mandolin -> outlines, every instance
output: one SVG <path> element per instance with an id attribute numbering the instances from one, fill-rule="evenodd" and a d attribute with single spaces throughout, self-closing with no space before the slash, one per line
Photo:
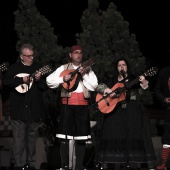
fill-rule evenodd
<path id="1" fill-rule="evenodd" d="M 81 78 L 80 74 L 78 74 L 80 66 L 81 67 L 83 67 L 87 69 L 94 64 L 96 59 L 94 58 L 92 58 L 88 60 L 81 64 L 83 65 L 79 66 L 77 69 L 63 70 L 65 71 L 61 72 L 60 77 L 64 77 L 66 75 L 71 74 L 71 78 L 70 81 L 66 82 L 63 82 L 62 84 L 63 88 L 70 92 L 75 90 L 76 89 Z"/>
<path id="2" fill-rule="evenodd" d="M 102 113 L 107 114 L 111 112 L 116 106 L 118 102 L 123 101 L 126 97 L 126 90 L 131 88 L 134 85 L 139 82 L 139 81 L 140 76 L 135 79 L 127 83 L 125 88 L 125 86 L 124 83 L 117 83 L 111 88 L 112 92 L 108 94 L 104 96 L 102 94 L 98 93 L 96 96 L 96 103 L 98 104 L 98 108 Z M 159 68 L 153 67 L 151 68 L 141 75 L 146 77 L 148 76 L 152 76 L 156 74 Z M 110 97 L 110 94 L 113 93 L 114 93 L 113 97 Z"/>
<path id="3" fill-rule="evenodd" d="M 19 93 L 24 93 L 28 91 L 32 86 L 35 74 L 37 73 L 37 71 L 35 72 L 31 75 L 26 73 L 20 73 L 15 76 L 16 77 L 22 77 L 29 76 L 30 77 L 30 81 L 29 84 L 24 83 L 22 84 L 21 84 L 15 88 Z M 44 75 L 50 72 L 51 72 L 51 67 L 50 69 L 49 65 L 47 65 L 43 67 L 38 70 L 39 73 L 40 71 L 41 75 Z"/>

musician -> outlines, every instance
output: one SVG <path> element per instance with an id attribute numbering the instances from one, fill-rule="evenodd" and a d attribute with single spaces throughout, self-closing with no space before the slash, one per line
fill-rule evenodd
<path id="1" fill-rule="evenodd" d="M 70 62 L 59 67 L 50 75 L 46 79 L 47 84 L 51 89 L 57 88 L 62 85 L 61 93 L 62 107 L 59 123 L 59 129 L 56 135 L 56 137 L 60 138 L 60 149 L 62 164 L 62 168 L 65 170 L 69 168 L 69 143 L 68 141 L 72 139 L 75 140 L 75 144 L 76 166 L 76 170 L 83 170 L 83 162 L 85 151 L 85 141 L 91 138 L 90 129 L 90 120 L 88 108 L 88 101 L 90 97 L 90 91 L 94 91 L 98 84 L 97 78 L 95 74 L 90 67 L 86 68 L 81 66 L 83 57 L 83 51 L 82 47 L 78 45 L 72 46 L 69 54 Z M 72 77 L 73 71 L 68 72 L 68 70 L 77 70 L 78 68 L 78 73 Z M 75 82 L 75 78 L 79 80 L 77 84 L 75 83 L 75 87 L 71 84 Z M 67 87 L 64 86 L 66 83 Z M 63 74 L 63 72 L 66 73 L 67 74 Z M 74 88 L 69 88 L 72 87 Z"/>
<path id="2" fill-rule="evenodd" d="M 159 73 L 157 79 L 154 89 L 154 93 L 156 98 L 161 105 L 163 110 L 164 110 L 165 115 L 164 120 L 164 132 L 162 136 L 162 153 L 161 158 L 162 156 L 162 162 L 158 165 L 156 169 L 159 170 L 164 170 L 166 169 L 166 165 L 168 158 L 168 157 L 170 153 L 170 66 L 169 66 L 162 68 Z"/>
<path id="3" fill-rule="evenodd" d="M 49 88 L 46 84 L 46 80 L 44 76 L 42 76 L 40 71 L 38 70 L 42 67 L 40 63 L 34 61 L 35 57 L 33 45 L 29 44 L 22 44 L 19 50 L 19 55 L 20 61 L 17 62 L 11 65 L 4 76 L 4 85 L 11 89 L 10 98 L 10 112 L 11 122 L 13 137 L 13 147 L 14 161 L 15 170 L 27 169 L 28 166 L 30 169 L 34 169 L 36 160 L 36 143 L 38 128 L 40 120 L 45 113 L 44 109 L 43 98 L 43 92 Z M 32 73 L 35 76 L 31 77 Z"/>
<path id="4" fill-rule="evenodd" d="M 116 94 L 118 98 L 122 95 L 117 90 L 112 92 L 112 88 L 119 83 L 123 84 L 122 88 L 125 87 L 125 89 L 123 92 L 125 97 L 120 100 L 115 107 L 115 108 L 108 113 L 103 115 L 103 122 L 101 126 L 101 133 L 99 136 L 99 141 L 96 148 L 95 163 L 96 161 L 96 169 L 112 168 L 116 169 L 125 168 L 125 169 L 129 167 L 133 169 L 141 168 L 140 167 L 142 163 L 147 163 L 149 170 L 155 166 L 155 155 L 150 132 L 150 123 L 148 118 L 140 102 L 140 96 L 148 87 L 148 79 L 147 81 L 143 75 L 138 78 L 132 75 L 128 63 L 125 58 L 121 58 L 115 61 L 113 78 L 108 82 L 99 84 L 96 89 L 98 93 L 105 95 L 109 94 L 109 97 L 113 97 L 113 101 Z M 137 78 L 137 83 L 130 87 L 130 82 L 135 79 Z M 107 97 L 106 100 L 107 103 Z M 97 104 L 100 105 L 100 103 Z"/>

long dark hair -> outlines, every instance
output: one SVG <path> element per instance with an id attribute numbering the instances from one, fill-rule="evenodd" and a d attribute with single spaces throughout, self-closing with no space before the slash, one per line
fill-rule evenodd
<path id="1" fill-rule="evenodd" d="M 117 78 L 119 74 L 117 67 L 119 62 L 121 61 L 125 61 L 125 62 L 127 66 L 127 73 L 128 77 L 131 77 L 132 75 L 129 63 L 127 60 L 128 59 L 122 58 L 117 59 L 114 63 L 114 77 L 116 77 Z"/>

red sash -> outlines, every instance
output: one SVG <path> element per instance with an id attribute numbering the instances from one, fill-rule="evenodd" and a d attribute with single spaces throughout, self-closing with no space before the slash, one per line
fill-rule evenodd
<path id="1" fill-rule="evenodd" d="M 72 94 L 71 92 L 71 95 L 68 99 L 64 97 L 63 99 L 62 97 L 62 104 L 67 104 L 67 100 L 68 100 L 68 104 L 71 105 L 88 105 L 88 101 L 84 99 L 84 95 L 82 91 L 82 93 L 77 93 L 73 92 Z"/>

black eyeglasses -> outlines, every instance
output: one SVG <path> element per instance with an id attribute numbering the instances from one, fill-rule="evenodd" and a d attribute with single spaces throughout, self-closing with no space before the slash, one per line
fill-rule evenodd
<path id="1" fill-rule="evenodd" d="M 27 55 L 21 54 L 25 57 L 30 58 L 34 58 L 35 57 L 34 54 L 30 55 Z"/>

